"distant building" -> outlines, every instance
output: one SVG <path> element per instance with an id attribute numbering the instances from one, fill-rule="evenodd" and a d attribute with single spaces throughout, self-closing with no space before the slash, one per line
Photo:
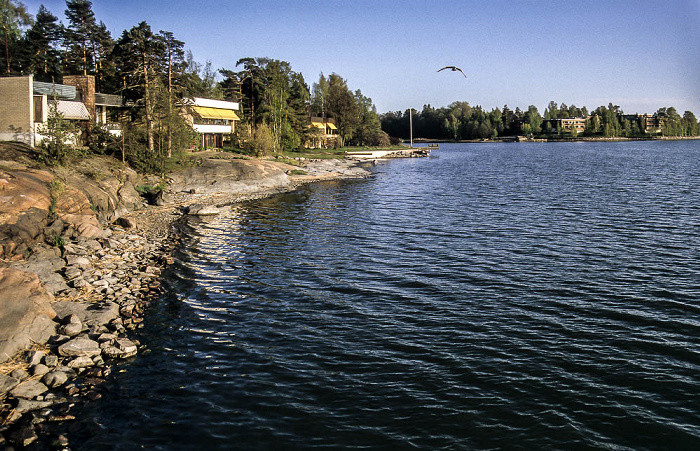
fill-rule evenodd
<path id="1" fill-rule="evenodd" d="M 573 129 L 575 129 L 577 133 L 581 133 L 585 130 L 587 117 L 569 117 L 571 118 L 548 119 L 544 120 L 542 124 L 543 131 L 547 126 L 547 124 L 550 124 L 552 130 L 566 131 L 570 131 Z"/>
<path id="2" fill-rule="evenodd" d="M 183 106 L 183 116 L 188 124 L 201 136 L 200 144 L 202 148 L 221 148 L 231 143 L 231 137 L 235 130 L 235 122 L 240 120 L 235 111 L 239 111 L 239 103 L 219 100 L 200 98 L 195 98 L 187 101 Z"/>
<path id="3" fill-rule="evenodd" d="M 56 102 L 57 110 L 63 114 L 64 119 L 77 123 L 83 130 L 87 130 L 92 124 L 107 124 L 107 107 L 120 107 L 122 103 L 121 96 L 96 93 L 95 88 L 94 76 L 64 76 L 64 84 L 57 84 L 34 81 L 33 75 L 18 77 L 0 77 L 0 140 L 23 142 L 32 146 L 39 145 L 42 139 L 39 127 L 47 121 L 50 103 Z M 111 125 L 111 131 L 116 134 L 120 133 L 119 126 Z"/>
<path id="4" fill-rule="evenodd" d="M 621 121 L 626 120 L 631 123 L 636 121 L 640 128 L 640 130 L 646 133 L 660 133 L 662 129 L 663 125 L 663 118 L 661 118 L 655 114 L 627 114 L 623 115 L 620 115 L 618 119 Z"/>
<path id="5" fill-rule="evenodd" d="M 309 128 L 311 132 L 309 141 L 307 142 L 306 147 L 311 148 L 324 148 L 335 147 L 338 138 L 337 127 L 335 124 L 335 119 L 324 119 L 320 117 L 311 117 Z"/>

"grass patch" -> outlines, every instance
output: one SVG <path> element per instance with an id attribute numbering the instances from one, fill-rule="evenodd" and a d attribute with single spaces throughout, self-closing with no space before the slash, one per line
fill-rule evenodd
<path id="1" fill-rule="evenodd" d="M 50 203 L 48 213 L 48 218 L 54 218 L 56 214 L 56 207 L 58 199 L 65 190 L 65 183 L 56 177 L 49 183 Z"/>
<path id="2" fill-rule="evenodd" d="M 167 185 L 163 182 L 156 185 L 138 185 L 133 188 L 141 195 L 157 193 L 163 190 Z"/>
<path id="3" fill-rule="evenodd" d="M 290 175 L 307 175 L 307 172 L 303 170 L 299 169 L 294 169 L 289 172 Z"/>
<path id="4" fill-rule="evenodd" d="M 65 245 L 65 238 L 59 234 L 53 233 L 51 237 L 52 244 L 56 247 L 62 250 L 64 250 L 63 249 Z"/>

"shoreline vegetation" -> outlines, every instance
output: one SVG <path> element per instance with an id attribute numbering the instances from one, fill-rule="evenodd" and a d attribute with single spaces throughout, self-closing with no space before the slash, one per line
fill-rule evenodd
<path id="1" fill-rule="evenodd" d="M 462 140 L 444 139 L 414 138 L 414 143 L 424 144 L 433 143 L 489 143 L 512 142 L 615 142 L 638 141 L 663 141 L 686 140 L 700 140 L 700 136 L 660 136 L 638 137 L 587 137 L 583 136 L 574 138 L 570 137 L 531 138 L 525 136 L 504 136 L 491 139 L 480 139 Z"/>

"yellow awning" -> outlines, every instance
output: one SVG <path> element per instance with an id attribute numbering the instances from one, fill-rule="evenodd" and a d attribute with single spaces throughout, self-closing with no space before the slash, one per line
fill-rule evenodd
<path id="1" fill-rule="evenodd" d="M 194 111 L 203 118 L 210 119 L 221 119 L 236 120 L 240 120 L 234 111 L 225 109 L 207 107 L 193 106 Z"/>
<path id="2" fill-rule="evenodd" d="M 333 130 L 337 130 L 337 128 L 334 124 L 329 122 L 328 124 L 327 122 L 327 126 Z"/>
<path id="3" fill-rule="evenodd" d="M 312 121 L 311 126 L 321 129 L 324 129 L 325 131 L 325 127 L 323 123 L 319 122 L 313 122 Z"/>

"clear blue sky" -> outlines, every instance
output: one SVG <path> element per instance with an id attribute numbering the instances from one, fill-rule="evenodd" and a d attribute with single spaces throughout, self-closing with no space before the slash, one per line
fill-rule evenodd
<path id="1" fill-rule="evenodd" d="M 654 112 L 661 106 L 674 106 L 681 112 L 691 110 L 700 118 L 700 0 L 613 0 L 547 1 L 507 0 L 479 1 L 287 0 L 185 1 L 181 0 L 93 0 L 96 19 L 104 21 L 115 39 L 125 30 L 145 19 L 154 30 L 172 31 L 202 64 L 210 59 L 214 68 L 235 68 L 235 62 L 242 57 L 270 57 L 290 62 L 294 71 L 301 72 L 310 86 L 323 74 L 337 73 L 346 79 L 350 88 L 372 98 L 379 112 L 420 108 L 427 103 L 439 108 L 459 99 L 489 109 L 507 104 L 511 109 L 535 104 L 542 113 L 550 100 L 592 109 L 612 101 L 628 113 Z M 24 1 L 33 15 L 42 3 L 65 23 L 63 0 Z M 454 72 L 435 72 L 444 65 L 459 65 L 467 74 L 467 79 Z"/>

